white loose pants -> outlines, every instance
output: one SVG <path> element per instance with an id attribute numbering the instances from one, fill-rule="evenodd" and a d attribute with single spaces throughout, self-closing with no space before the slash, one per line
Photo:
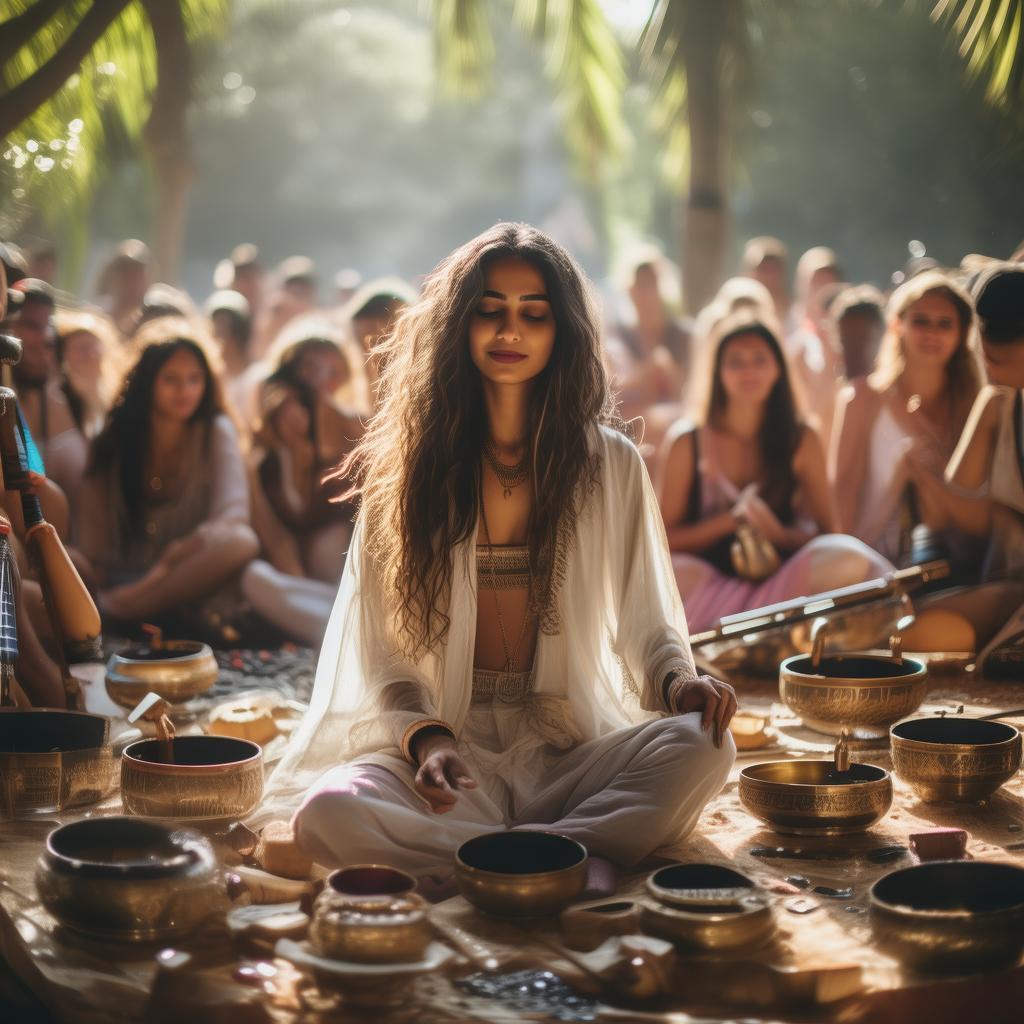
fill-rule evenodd
<path id="1" fill-rule="evenodd" d="M 692 831 L 706 802 L 724 786 L 736 752 L 728 730 L 719 749 L 713 745 L 710 732 L 703 732 L 698 712 L 651 721 L 581 744 L 558 759 L 556 772 L 510 820 L 483 787 L 462 791 L 453 810 L 436 815 L 414 789 L 414 768 L 395 757 L 387 765 L 354 762 L 328 771 L 312 789 L 294 819 L 297 840 L 316 862 L 327 867 L 381 861 L 418 875 L 450 873 L 455 851 L 463 842 L 483 833 L 515 827 L 542 826 L 580 841 L 591 853 L 625 866 L 633 865 L 659 846 L 676 841 Z"/>

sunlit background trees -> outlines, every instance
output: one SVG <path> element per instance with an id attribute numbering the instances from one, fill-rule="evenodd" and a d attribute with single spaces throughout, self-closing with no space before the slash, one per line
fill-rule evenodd
<path id="1" fill-rule="evenodd" d="M 795 247 L 829 243 L 841 253 L 853 278 L 873 278 L 900 265 L 913 238 L 944 262 L 973 250 L 1003 255 L 1018 245 L 1024 224 L 1024 0 L 719 0 L 376 0 L 372 2 L 249 0 L 5 0 L 0 5 L 0 128 L 0 234 L 54 238 L 61 246 L 63 284 L 76 287 L 117 238 L 134 235 L 152 242 L 162 275 L 204 293 L 214 264 L 235 241 L 254 241 L 272 259 L 308 252 L 328 273 L 342 266 L 417 276 L 454 244 L 499 218 L 524 218 L 554 231 L 600 276 L 634 240 L 656 238 L 680 262 L 690 308 L 697 306 L 734 262 L 738 242 L 750 234 L 775 233 Z"/>

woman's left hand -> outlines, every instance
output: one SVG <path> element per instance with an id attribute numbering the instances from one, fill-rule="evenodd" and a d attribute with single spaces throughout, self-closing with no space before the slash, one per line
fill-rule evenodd
<path id="1" fill-rule="evenodd" d="M 670 684 L 668 694 L 668 706 L 672 714 L 684 714 L 696 711 L 702 712 L 702 728 L 706 731 L 712 727 L 715 745 L 720 747 L 727 727 L 737 710 L 737 700 L 733 686 L 707 675 L 701 675 L 694 679 L 683 679 L 678 677 Z"/>

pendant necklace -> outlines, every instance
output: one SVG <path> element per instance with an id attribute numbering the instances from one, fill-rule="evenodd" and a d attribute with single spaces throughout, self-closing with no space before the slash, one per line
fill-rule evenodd
<path id="1" fill-rule="evenodd" d="M 492 440 L 486 439 L 483 445 L 483 455 L 503 488 L 503 495 L 505 499 L 510 499 L 514 488 L 520 485 L 525 481 L 528 471 L 528 460 L 525 456 L 518 463 L 511 465 L 501 462 L 498 457 Z"/>

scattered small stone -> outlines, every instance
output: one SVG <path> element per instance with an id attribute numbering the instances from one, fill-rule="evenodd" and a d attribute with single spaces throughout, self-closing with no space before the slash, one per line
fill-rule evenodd
<path id="1" fill-rule="evenodd" d="M 801 890 L 809 888 L 811 884 L 809 879 L 803 876 L 797 875 L 789 875 L 791 876 L 786 876 L 785 881 L 791 885 Z"/>
<path id="2" fill-rule="evenodd" d="M 819 909 L 820 904 L 814 900 L 804 896 L 799 896 L 785 902 L 785 907 L 788 912 L 798 915 L 805 915 L 813 912 Z"/>
<path id="3" fill-rule="evenodd" d="M 842 900 L 846 900 L 852 898 L 854 892 L 853 887 L 835 888 L 824 886 L 817 886 L 812 890 L 816 893 L 833 899 Z"/>
<path id="4" fill-rule="evenodd" d="M 857 905 L 850 905 L 843 908 L 846 913 L 853 914 L 861 914 L 865 913 L 865 908 Z"/>
<path id="5" fill-rule="evenodd" d="M 867 856 L 868 860 L 874 863 L 885 863 L 905 856 L 908 852 L 908 848 L 900 845 L 891 845 L 889 846 L 880 847 L 870 851 Z"/>
<path id="6" fill-rule="evenodd" d="M 456 982 L 457 986 L 474 996 L 499 1000 L 517 1011 L 560 1022 L 589 1022 L 598 1020 L 599 1003 L 580 994 L 552 972 L 540 970 L 525 970 L 506 974 L 478 973 Z"/>
<path id="7" fill-rule="evenodd" d="M 1007 831 L 1016 833 L 1022 831 L 1023 825 L 1016 823 L 1012 823 L 1007 826 Z"/>

